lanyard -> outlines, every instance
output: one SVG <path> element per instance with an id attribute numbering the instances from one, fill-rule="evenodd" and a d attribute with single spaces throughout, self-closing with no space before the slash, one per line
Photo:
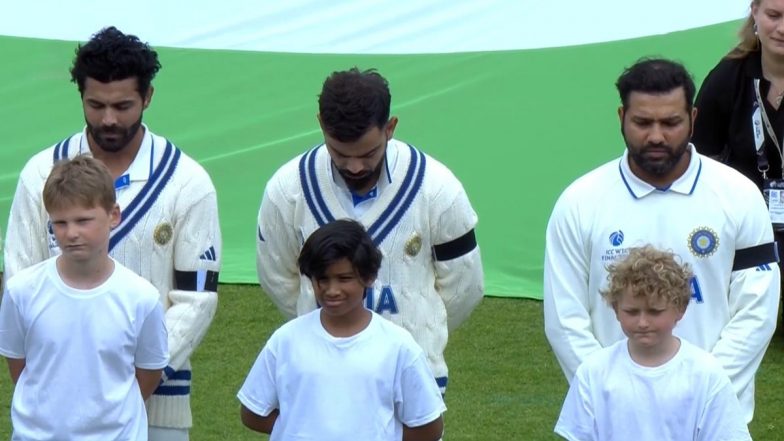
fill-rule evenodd
<path id="1" fill-rule="evenodd" d="M 769 169 L 769 165 L 765 151 L 763 147 L 764 141 L 764 136 L 760 127 L 764 123 L 765 128 L 770 138 L 774 144 L 781 160 L 782 166 L 782 179 L 784 179 L 784 154 L 775 132 L 770 122 L 759 89 L 760 79 L 754 79 L 754 86 L 756 101 L 756 107 L 752 114 L 752 127 L 754 132 L 755 144 L 757 154 L 758 170 L 763 174 L 763 179 L 767 179 L 767 172 Z"/>

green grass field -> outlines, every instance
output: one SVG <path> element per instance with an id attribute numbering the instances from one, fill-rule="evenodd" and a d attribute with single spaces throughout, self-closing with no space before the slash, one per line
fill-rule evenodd
<path id="1" fill-rule="evenodd" d="M 446 399 L 448 410 L 445 415 L 446 429 L 445 439 L 449 441 L 482 440 L 543 440 L 558 439 L 552 432 L 567 386 L 543 333 L 542 303 L 534 300 L 486 298 L 465 325 L 450 336 L 447 358 L 450 368 L 450 381 Z M 256 285 L 222 285 L 220 289 L 220 306 L 211 330 L 194 358 L 193 403 L 195 425 L 190 438 L 195 441 L 240 440 L 267 439 L 244 428 L 239 421 L 239 405 L 235 395 L 258 352 L 272 331 L 282 323 L 281 316 Z M 756 441 L 782 440 L 784 404 L 784 333 L 779 329 L 768 351 L 757 378 L 757 409 L 750 429 Z M 0 382 L 0 439 L 10 439 L 9 403 L 11 392 L 9 376 L 2 374 Z"/>

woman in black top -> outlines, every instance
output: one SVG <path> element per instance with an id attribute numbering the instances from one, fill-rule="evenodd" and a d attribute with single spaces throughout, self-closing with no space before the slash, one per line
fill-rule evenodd
<path id="1" fill-rule="evenodd" d="M 697 95 L 695 104 L 698 110 L 692 140 L 698 152 L 721 160 L 742 173 L 758 185 L 759 189 L 784 186 L 782 167 L 784 160 L 784 107 L 781 102 L 784 97 L 784 0 L 752 0 L 750 13 L 739 33 L 740 41 L 718 64 L 706 77 Z M 775 237 L 779 245 L 780 256 L 784 256 L 784 224 L 774 222 Z"/>
<path id="2" fill-rule="evenodd" d="M 780 108 L 784 93 L 784 0 L 752 0 L 751 11 L 740 32 L 741 41 L 706 77 L 696 98 L 698 113 L 695 123 L 693 142 L 700 153 L 719 158 L 751 179 L 761 188 L 763 177 L 758 165 L 756 144 L 755 139 L 761 135 L 764 140 L 763 147 L 769 164 L 768 177 L 778 179 L 782 178 L 782 154 L 776 143 L 780 145 L 784 134 L 784 109 Z M 772 129 L 778 139 L 774 142 L 760 117 L 760 132 L 755 136 L 753 117 L 757 104 L 754 82 L 755 78 L 759 80 L 760 95 Z"/>

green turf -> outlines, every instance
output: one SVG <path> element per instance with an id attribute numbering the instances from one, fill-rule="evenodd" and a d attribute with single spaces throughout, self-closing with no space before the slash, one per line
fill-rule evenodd
<path id="1" fill-rule="evenodd" d="M 445 418 L 447 441 L 481 440 L 485 441 L 534 440 L 558 439 L 552 431 L 567 385 L 544 337 L 541 302 L 533 300 L 486 298 L 472 316 L 468 323 L 451 335 L 446 358 L 451 369 Z M 214 324 L 194 359 L 193 402 L 195 426 L 190 437 L 194 441 L 267 439 L 243 428 L 239 420 L 239 405 L 235 395 L 264 341 L 282 321 L 278 312 L 256 285 L 222 285 L 220 289 L 221 302 Z M 757 409 L 750 429 L 756 441 L 782 440 L 784 401 L 784 335 L 779 331 L 769 349 L 757 378 Z M 6 373 L 0 377 L 0 439 L 8 439 L 10 435 L 9 413 L 10 381 Z"/>

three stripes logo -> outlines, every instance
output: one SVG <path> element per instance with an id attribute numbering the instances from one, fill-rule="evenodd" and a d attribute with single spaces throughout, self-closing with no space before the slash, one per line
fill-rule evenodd
<path id="1" fill-rule="evenodd" d="M 763 264 L 756 267 L 756 271 L 771 271 L 772 269 L 770 264 Z"/>
<path id="2" fill-rule="evenodd" d="M 199 258 L 200 260 L 213 261 L 213 262 L 217 260 L 217 258 L 215 250 L 213 246 L 209 246 L 211 247 L 205 251 Z"/>

